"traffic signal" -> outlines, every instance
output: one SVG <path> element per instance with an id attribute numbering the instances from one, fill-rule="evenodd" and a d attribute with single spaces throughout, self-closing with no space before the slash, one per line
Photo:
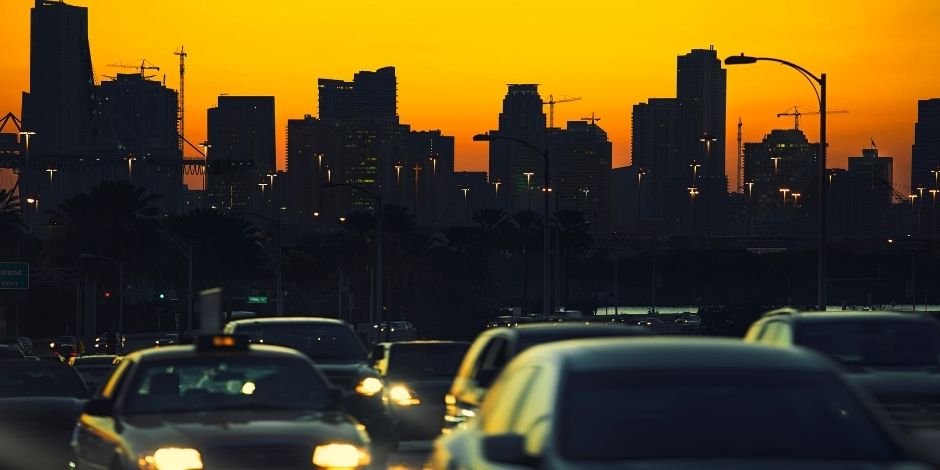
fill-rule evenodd
<path id="1" fill-rule="evenodd" d="M 160 300 L 164 300 L 165 299 L 165 295 L 164 293 L 160 293 L 158 296 L 158 297 Z"/>
<path id="2" fill-rule="evenodd" d="M 111 291 L 105 290 L 103 296 L 104 294 L 104 298 L 106 299 L 110 298 L 112 294 Z"/>

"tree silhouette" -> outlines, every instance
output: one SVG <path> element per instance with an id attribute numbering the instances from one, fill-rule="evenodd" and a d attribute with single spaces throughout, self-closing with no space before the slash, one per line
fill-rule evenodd
<path id="1" fill-rule="evenodd" d="M 6 256 L 14 255 L 11 251 L 15 244 L 14 242 L 18 242 L 23 235 L 26 228 L 21 217 L 19 207 L 19 202 L 17 196 L 11 191 L 0 189 L 0 238 L 3 242 L 2 253 Z"/>
<path id="2" fill-rule="evenodd" d="M 589 223 L 582 212 L 573 210 L 561 210 L 556 213 L 556 223 L 558 228 L 559 244 L 561 252 L 564 259 L 565 287 L 564 285 L 565 298 L 569 299 L 570 287 L 571 260 L 573 256 L 580 255 L 592 245 L 593 240 L 589 232 Z"/>
<path id="3" fill-rule="evenodd" d="M 529 268 L 530 252 L 534 249 L 538 249 L 540 244 L 538 242 L 542 222 L 541 217 L 536 212 L 529 210 L 524 210 L 516 213 L 513 218 L 518 228 L 517 235 L 514 245 L 515 250 L 523 255 L 523 301 L 522 306 L 524 313 L 528 308 L 528 294 Z"/>

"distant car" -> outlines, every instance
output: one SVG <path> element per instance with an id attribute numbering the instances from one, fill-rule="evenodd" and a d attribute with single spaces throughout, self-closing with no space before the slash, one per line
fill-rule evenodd
<path id="1" fill-rule="evenodd" d="M 409 342 L 380 343 L 373 348 L 372 358 L 386 382 L 385 394 L 395 426 L 396 440 L 432 439 L 440 433 L 445 407 L 444 397 L 451 385 L 458 368 L 469 346 L 469 342 L 437 341 L 413 341 Z"/>
<path id="2" fill-rule="evenodd" d="M 359 424 L 342 409 L 343 393 L 332 387 L 310 360 L 298 351 L 282 347 L 248 343 L 247 337 L 218 335 L 197 338 L 195 345 L 177 345 L 142 350 L 127 355 L 95 399 L 88 402 L 74 430 L 73 453 L 69 468 L 134 469 L 337 468 L 360 469 L 369 465 L 368 438 Z"/>
<path id="3" fill-rule="evenodd" d="M 8 345 L 4 344 L 0 344 L 0 360 L 25 360 L 26 357 L 20 349 L 16 346 Z"/>
<path id="4" fill-rule="evenodd" d="M 69 363 L 82 377 L 91 392 L 95 393 L 122 361 L 122 356 L 110 355 L 93 355 L 70 358 Z"/>
<path id="5" fill-rule="evenodd" d="M 929 316 L 909 313 L 877 312 L 801 312 L 791 309 L 782 309 L 769 312 L 751 326 L 744 339 L 748 342 L 786 347 L 801 346 L 815 350 L 833 358 L 845 367 L 849 378 L 868 389 L 897 423 L 908 431 L 914 432 L 931 430 L 940 433 L 940 323 Z"/>
<path id="6" fill-rule="evenodd" d="M 0 345 L 6 345 L 16 347 L 22 352 L 24 356 L 34 356 L 34 351 L 32 342 L 29 337 L 18 336 L 14 337 L 6 337 L 0 338 Z"/>
<path id="7" fill-rule="evenodd" d="M 110 345 L 110 337 L 109 333 L 105 332 L 100 334 L 95 338 L 95 342 L 93 346 L 89 352 L 93 352 L 99 354 L 107 353 L 109 349 Z M 123 349 L 126 345 L 126 337 L 122 335 L 121 339 L 121 343 L 119 348 L 115 348 L 115 350 L 119 350 Z"/>
<path id="8" fill-rule="evenodd" d="M 475 415 L 493 381 L 506 364 L 518 354 L 535 345 L 570 339 L 598 337 L 629 337 L 650 335 L 649 331 L 639 327 L 608 324 L 589 325 L 569 323 L 539 323 L 508 328 L 495 328 L 487 330 L 480 334 L 470 347 L 463 359 L 449 391 L 445 397 L 446 412 L 444 418 L 443 429 L 446 433 L 450 428 L 461 425 Z"/>
<path id="9" fill-rule="evenodd" d="M 567 341 L 537 346 L 513 359 L 491 388 L 476 419 L 436 441 L 427 466 L 435 470 L 493 468 L 586 469 L 640 468 L 645 469 L 925 469 L 930 468 L 894 427 L 859 390 L 840 377 L 837 367 L 824 357 L 808 351 L 755 346 L 732 340 L 640 338 L 629 342 L 607 338 Z"/>
<path id="10" fill-rule="evenodd" d="M 154 342 L 154 347 L 158 347 L 176 344 L 179 342 L 179 335 L 176 333 L 172 333 L 168 334 L 164 334 L 158 337 Z"/>
<path id="11" fill-rule="evenodd" d="M 89 398 L 89 392 L 76 371 L 57 361 L 0 361 L 0 433 L 3 450 L 0 454 L 0 469 L 39 469 L 66 468 L 69 452 L 69 444 L 75 421 L 80 414 L 85 401 Z"/>
<path id="12" fill-rule="evenodd" d="M 51 355 L 65 360 L 69 357 L 78 355 L 78 347 L 79 341 L 77 337 L 73 336 L 60 336 L 50 341 L 49 348 Z"/>
<path id="13" fill-rule="evenodd" d="M 697 329 L 701 327 L 701 319 L 699 315 L 689 314 L 687 315 L 682 315 L 675 319 L 674 323 L 682 329 L 687 330 L 692 330 Z"/>
<path id="14" fill-rule="evenodd" d="M 655 317 L 645 317 L 636 321 L 636 325 L 650 328 L 654 328 L 663 326 L 664 324 L 663 320 Z"/>
<path id="15" fill-rule="evenodd" d="M 346 403 L 346 408 L 354 417 L 365 425 L 374 446 L 373 459 L 381 463 L 394 445 L 393 424 L 383 397 L 384 383 L 380 375 L 369 362 L 368 351 L 350 325 L 336 319 L 315 317 L 281 317 L 277 318 L 260 318 L 231 321 L 223 328 L 226 334 L 247 335 L 252 343 L 282 346 L 295 349 L 307 356 L 331 383 L 350 394 L 351 398 Z"/>

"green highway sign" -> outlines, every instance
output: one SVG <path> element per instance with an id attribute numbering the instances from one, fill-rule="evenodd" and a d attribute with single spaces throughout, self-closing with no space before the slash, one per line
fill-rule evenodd
<path id="1" fill-rule="evenodd" d="M 248 299 L 248 303 L 253 304 L 266 304 L 268 300 L 267 296 L 249 296 Z"/>
<path id="2" fill-rule="evenodd" d="M 0 289 L 29 289 L 29 263 L 0 262 Z"/>

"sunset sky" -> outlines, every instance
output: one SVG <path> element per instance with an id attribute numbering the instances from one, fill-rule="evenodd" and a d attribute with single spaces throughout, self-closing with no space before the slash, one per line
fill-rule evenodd
<path id="1" fill-rule="evenodd" d="M 597 113 L 613 143 L 615 167 L 629 164 L 631 107 L 649 97 L 675 97 L 676 55 L 713 45 L 721 57 L 742 52 L 791 60 L 817 73 L 828 72 L 830 109 L 850 110 L 830 117 L 830 166 L 845 167 L 847 160 L 874 139 L 883 155 L 895 156 L 895 182 L 903 192 L 908 182 L 917 100 L 940 96 L 940 0 L 739 2 L 735 1 L 604 1 L 576 2 L 543 0 L 461 1 L 163 0 L 75 0 L 70 3 L 89 7 L 91 52 L 97 79 L 118 72 L 106 64 L 147 60 L 161 67 L 169 87 L 178 88 L 178 58 L 172 54 L 181 44 L 187 49 L 187 138 L 194 142 L 205 139 L 206 112 L 220 94 L 275 95 L 279 166 L 283 168 L 287 119 L 317 113 L 316 80 L 320 77 L 351 79 L 355 71 L 391 65 L 397 67 L 399 116 L 417 130 L 438 129 L 456 137 L 457 169 L 486 170 L 487 145 L 470 141 L 473 134 L 495 128 L 507 83 L 539 83 L 542 96 L 580 96 L 584 100 L 556 106 L 556 124 Z M 745 142 L 756 141 L 772 129 L 792 127 L 792 119 L 775 117 L 794 105 L 812 109 L 816 99 L 806 81 L 795 72 L 772 63 L 728 68 L 727 168 L 733 185 L 737 119 L 743 117 Z M 29 12 L 34 0 L 3 0 L 0 28 L 5 32 L 0 64 L 0 114 L 20 111 L 20 93 L 29 87 Z M 817 140 L 818 116 L 800 119 L 811 140 Z"/>

